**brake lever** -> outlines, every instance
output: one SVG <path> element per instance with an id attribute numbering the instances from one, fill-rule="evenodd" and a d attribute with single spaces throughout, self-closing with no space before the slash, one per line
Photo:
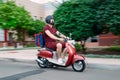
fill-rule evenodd
<path id="1" fill-rule="evenodd" d="M 68 37 L 64 39 L 64 42 L 67 42 L 71 39 Z"/>
<path id="2" fill-rule="evenodd" d="M 64 42 L 67 42 L 69 40 L 66 38 L 65 37 Z"/>

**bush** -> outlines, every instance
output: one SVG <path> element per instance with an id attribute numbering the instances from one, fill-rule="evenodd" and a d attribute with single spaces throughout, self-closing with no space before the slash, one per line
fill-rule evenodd
<path id="1" fill-rule="evenodd" d="M 31 43 L 27 44 L 26 43 L 25 47 L 36 47 L 36 45 Z"/>
<path id="2" fill-rule="evenodd" d="M 80 44 L 76 43 L 75 42 L 75 47 L 76 51 L 81 51 L 82 50 L 82 46 Z"/>
<path id="3" fill-rule="evenodd" d="M 120 51 L 120 46 L 112 46 L 110 47 L 105 49 L 105 50 L 110 51 Z"/>

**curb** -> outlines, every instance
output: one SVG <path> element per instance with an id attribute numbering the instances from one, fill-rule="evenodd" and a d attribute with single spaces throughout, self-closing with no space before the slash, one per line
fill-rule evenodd
<path id="1" fill-rule="evenodd" d="M 0 48 L 0 51 L 7 51 L 20 50 L 27 50 L 36 49 L 40 49 L 40 47 L 30 47 L 28 48 Z"/>

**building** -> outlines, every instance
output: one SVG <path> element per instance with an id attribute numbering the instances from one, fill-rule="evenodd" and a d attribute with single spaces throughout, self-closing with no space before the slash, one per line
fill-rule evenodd
<path id="1" fill-rule="evenodd" d="M 44 20 L 47 15 L 52 15 L 54 10 L 56 9 L 54 8 L 56 7 L 52 6 L 58 2 L 55 2 L 55 0 L 14 0 L 16 4 L 16 5 L 20 6 L 24 6 L 27 11 L 30 12 L 30 13 L 33 18 L 33 19 L 37 19 Z M 12 46 L 13 44 L 13 40 L 14 42 L 13 38 L 15 37 L 14 33 L 17 33 L 15 31 L 7 30 L 0 29 L 0 47 L 5 46 Z M 26 36 L 26 41 L 33 41 L 35 40 L 30 40 L 32 39 Z M 4 0 L 3 0 L 4 2 L 6 1 Z"/>
<path id="2" fill-rule="evenodd" d="M 86 46 L 89 47 L 103 46 L 111 46 L 120 45 L 120 36 L 117 36 L 113 34 L 110 32 L 106 34 L 103 34 L 96 36 L 92 38 L 89 38 L 86 43 Z"/>
<path id="3" fill-rule="evenodd" d="M 6 36 L 5 32 L 6 34 L 5 30 L 1 29 L 0 30 L 0 46 L 3 46 L 3 44 L 6 40 L 5 39 L 5 34 Z"/>
<path id="4" fill-rule="evenodd" d="M 120 45 L 120 36 L 113 35 L 111 32 L 107 33 L 109 34 L 99 35 L 99 45 L 102 46 L 111 46 L 114 45 L 112 46 L 116 45 Z"/>

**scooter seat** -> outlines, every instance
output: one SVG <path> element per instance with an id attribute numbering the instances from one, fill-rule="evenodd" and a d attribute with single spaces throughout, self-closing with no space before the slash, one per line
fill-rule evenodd
<path id="1" fill-rule="evenodd" d="M 45 46 L 43 47 L 41 48 L 44 49 L 45 49 L 51 52 L 55 51 Z"/>
<path id="2" fill-rule="evenodd" d="M 45 47 L 46 49 L 47 50 L 52 52 L 55 51 L 49 48 Z"/>

